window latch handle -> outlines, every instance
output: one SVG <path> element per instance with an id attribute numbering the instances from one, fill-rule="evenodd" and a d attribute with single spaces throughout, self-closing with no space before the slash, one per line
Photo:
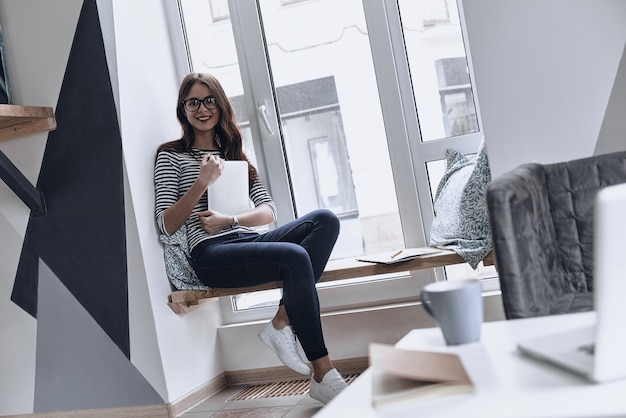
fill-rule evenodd
<path id="1" fill-rule="evenodd" d="M 264 101 L 260 101 L 258 104 L 257 110 L 261 119 L 263 122 L 269 136 L 274 136 L 274 132 L 271 128 L 269 120 L 267 116 L 267 104 L 265 100 Z"/>

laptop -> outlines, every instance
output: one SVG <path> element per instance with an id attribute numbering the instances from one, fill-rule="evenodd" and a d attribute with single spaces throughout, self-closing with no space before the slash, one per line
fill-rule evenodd
<path id="1" fill-rule="evenodd" d="M 596 382 L 603 382 L 622 378 L 626 378 L 626 333 L 623 328 L 626 315 L 626 220 L 624 216 L 626 212 L 626 183 L 604 187 L 596 195 L 594 211 L 594 288 L 593 299 L 596 321 L 593 326 L 577 328 L 564 332 L 535 338 L 518 342 L 518 349 L 523 353 L 532 357 L 555 364 Z"/>
<path id="2" fill-rule="evenodd" d="M 222 174 L 215 182 L 208 187 L 207 198 L 208 196 L 208 208 L 229 215 L 236 215 L 250 210 L 249 184 L 248 171 L 248 162 L 239 160 L 229 160 L 224 162 Z"/>

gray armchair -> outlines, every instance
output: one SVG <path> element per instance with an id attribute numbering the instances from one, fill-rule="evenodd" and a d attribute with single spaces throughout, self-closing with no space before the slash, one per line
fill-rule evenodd
<path id="1" fill-rule="evenodd" d="M 492 180 L 487 189 L 487 201 L 497 269 L 499 275 L 505 314 L 508 319 L 584 311 L 593 309 L 592 293 L 593 289 L 592 273 L 593 269 L 593 212 L 595 195 L 600 188 L 614 184 L 626 182 L 626 152 L 619 152 L 547 165 L 534 163 L 524 164 Z"/>

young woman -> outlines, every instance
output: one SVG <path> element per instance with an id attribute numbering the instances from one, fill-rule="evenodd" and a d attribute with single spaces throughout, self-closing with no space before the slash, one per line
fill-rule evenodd
<path id="1" fill-rule="evenodd" d="M 250 228 L 272 223 L 276 217 L 276 206 L 243 151 L 241 133 L 236 123 L 233 107 L 218 80 L 207 74 L 192 73 L 185 77 L 180 85 L 176 114 L 182 128 L 182 138 L 163 144 L 158 148 L 155 168 L 156 220 L 161 233 L 169 236 L 185 226 L 191 257 L 191 264 L 201 282 L 206 286 L 220 288 L 253 286 L 277 280 L 283 281 L 283 296 L 276 314 L 257 336 L 274 351 L 285 365 L 304 375 L 310 375 L 310 368 L 301 358 L 297 349 L 296 336 L 313 368 L 309 396 L 326 403 L 347 386 L 345 381 L 334 367 L 328 355 L 322 332 L 318 297 L 315 284 L 321 275 L 336 241 L 339 231 L 339 221 L 331 211 L 317 210 L 282 226 L 265 233 L 258 233 Z M 225 160 L 248 160 L 250 198 L 255 208 L 243 213 L 221 213 L 207 209 L 207 188 L 220 177 Z"/>

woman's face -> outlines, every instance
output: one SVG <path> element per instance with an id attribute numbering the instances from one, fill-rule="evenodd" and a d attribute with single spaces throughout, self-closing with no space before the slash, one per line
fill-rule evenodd
<path id="1" fill-rule="evenodd" d="M 215 103 L 211 103 L 211 99 L 212 95 L 210 89 L 205 85 L 201 83 L 195 83 L 183 100 L 185 102 L 184 109 L 186 117 L 189 122 L 195 131 L 204 132 L 209 132 L 215 129 L 220 117 L 220 111 L 218 107 Z"/>

